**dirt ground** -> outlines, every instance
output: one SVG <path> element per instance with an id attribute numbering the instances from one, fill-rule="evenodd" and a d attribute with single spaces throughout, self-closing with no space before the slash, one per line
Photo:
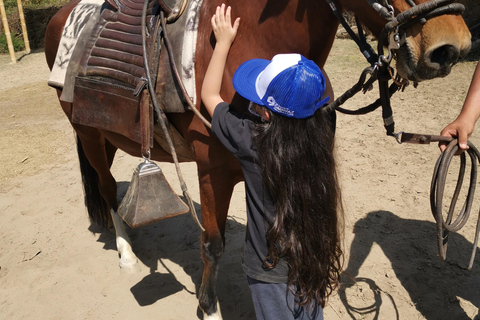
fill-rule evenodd
<path id="1" fill-rule="evenodd" d="M 42 51 L 23 56 L 16 64 L 11 64 L 7 54 L 0 57 L 0 175 L 0 319 L 197 319 L 197 297 L 203 267 L 199 247 L 200 233 L 188 214 L 128 232 L 139 260 L 139 271 L 131 274 L 122 273 L 119 268 L 114 236 L 90 225 L 84 205 L 74 134 L 57 102 L 55 91 L 47 86 L 48 71 Z M 480 256 L 476 258 L 473 270 L 466 270 L 472 248 L 479 200 L 475 201 L 472 217 L 460 233 L 451 235 L 447 261 L 441 261 L 437 256 L 435 224 L 429 208 L 429 189 L 433 168 L 439 153 L 437 145 L 400 145 L 392 138 L 385 136 L 379 111 L 367 116 L 338 116 L 336 150 L 345 208 L 345 277 L 341 288 L 330 300 L 325 310 L 325 319 L 472 319 L 477 315 L 480 304 Z M 423 83 L 416 89 L 411 86 L 394 97 L 392 102 L 398 131 L 436 134 L 458 114 L 467 91 L 476 62 L 463 62 L 456 66 L 449 77 Z M 248 287 L 240 264 L 246 223 L 243 184 L 238 184 L 235 190 L 227 225 L 226 251 L 222 260 L 217 287 L 223 319 L 255 319 Z M 337 40 L 326 68 L 338 95 L 355 83 L 365 62 L 351 40 Z M 134 169 L 141 161 L 119 152 L 112 167 L 122 195 L 125 191 Z M 199 202 L 195 163 L 182 164 L 183 173 L 195 201 Z M 162 168 L 173 187 L 179 191 L 174 167 L 162 163 Z M 347 107 L 364 105 L 376 96 L 375 90 L 350 102 Z M 452 188 L 456 173 L 453 169 L 447 185 Z M 478 130 L 470 140 L 480 146 Z"/>

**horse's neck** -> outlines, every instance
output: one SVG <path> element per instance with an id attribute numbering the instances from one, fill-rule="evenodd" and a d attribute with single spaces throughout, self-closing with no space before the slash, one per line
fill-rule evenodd
<path id="1" fill-rule="evenodd" d="M 338 25 L 338 22 L 326 0 L 309 0 L 303 1 L 299 0 L 297 5 L 296 20 L 298 20 L 303 10 L 303 25 L 307 27 L 309 40 L 309 51 L 303 55 L 316 62 L 319 66 L 323 67 L 331 50 L 335 37 Z"/>
<path id="2" fill-rule="evenodd" d="M 252 34 L 247 36 L 250 42 L 261 48 L 252 48 L 263 53 L 272 55 L 277 53 L 294 52 L 299 53 L 313 60 L 321 66 L 323 66 L 332 47 L 338 25 L 338 21 L 333 14 L 326 0 L 294 0 L 288 1 L 284 0 L 270 1 L 260 0 L 256 4 L 252 4 L 251 8 L 242 8 L 248 16 L 244 18 L 241 11 L 241 18 L 247 21 L 248 27 L 242 30 Z"/>

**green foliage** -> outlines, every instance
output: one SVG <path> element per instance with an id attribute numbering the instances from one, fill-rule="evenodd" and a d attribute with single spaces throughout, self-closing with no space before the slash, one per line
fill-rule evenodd
<path id="1" fill-rule="evenodd" d="M 12 36 L 12 43 L 15 51 L 19 51 L 24 50 L 25 47 L 24 42 L 22 38 L 18 36 Z M 0 37 L 0 53 L 8 53 L 8 46 L 5 34 L 1 34 Z"/>
<path id="2" fill-rule="evenodd" d="M 53 15 L 65 4 L 70 0 L 22 0 L 23 8 L 30 46 L 31 49 L 43 48 L 44 42 L 44 36 L 47 25 Z M 20 16 L 17 7 L 17 0 L 4 0 L 7 13 L 7 19 L 15 50 L 19 48 L 24 48 L 22 32 L 22 27 L 20 21 Z M 8 48 L 6 42 L 2 23 L 0 25 L 0 53 L 8 52 Z"/>
<path id="3" fill-rule="evenodd" d="M 61 6 L 69 2 L 69 0 L 22 0 L 22 3 L 23 7 L 42 8 L 54 6 L 55 7 Z M 4 0 L 4 4 L 7 12 L 11 10 L 17 10 L 17 0 Z"/>

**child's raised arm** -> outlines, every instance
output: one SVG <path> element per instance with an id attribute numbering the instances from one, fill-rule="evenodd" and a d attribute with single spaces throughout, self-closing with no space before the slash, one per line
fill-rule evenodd
<path id="1" fill-rule="evenodd" d="M 222 6 L 217 7 L 216 11 L 211 20 L 213 30 L 216 38 L 216 42 L 213 54 L 206 72 L 202 86 L 201 95 L 202 100 L 211 117 L 212 116 L 215 108 L 223 100 L 220 95 L 221 85 L 228 52 L 236 36 L 239 25 L 240 18 L 236 19 L 233 26 L 231 22 L 231 7 L 225 8 L 225 4 L 220 5 Z"/>

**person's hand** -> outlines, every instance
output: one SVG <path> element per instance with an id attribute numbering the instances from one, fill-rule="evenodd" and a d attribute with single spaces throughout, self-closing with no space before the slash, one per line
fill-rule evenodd
<path id="1" fill-rule="evenodd" d="M 459 153 L 460 153 L 468 149 L 467 140 L 474 131 L 476 123 L 480 117 L 480 63 L 477 63 L 477 65 L 464 103 L 461 111 L 457 118 L 442 130 L 440 135 L 457 138 L 459 145 Z M 446 143 L 440 143 L 439 146 L 442 152 L 446 149 Z"/>
<path id="2" fill-rule="evenodd" d="M 226 45 L 230 47 L 234 40 L 236 36 L 239 25 L 240 19 L 239 17 L 235 20 L 232 26 L 231 19 L 231 6 L 226 7 L 224 3 L 216 8 L 216 12 L 211 19 L 212 26 L 215 36 L 217 43 L 217 45 L 222 44 Z"/>
<path id="3" fill-rule="evenodd" d="M 469 148 L 467 144 L 469 138 L 474 131 L 475 123 L 470 120 L 466 119 L 460 116 L 455 120 L 444 128 L 441 132 L 441 136 L 447 136 L 456 138 L 458 141 L 460 150 L 458 151 L 463 151 Z M 439 146 L 442 153 L 446 149 L 447 145 L 446 143 L 440 143 Z"/>
<path id="4" fill-rule="evenodd" d="M 222 80 L 230 47 L 235 39 L 241 18 L 236 19 L 233 26 L 231 22 L 231 7 L 226 7 L 224 3 L 216 8 L 216 13 L 212 16 L 211 21 L 212 27 L 217 41 L 214 48 L 212 56 L 204 77 L 202 86 L 201 95 L 202 101 L 210 116 L 212 116 L 216 107 L 219 103 L 224 101 L 220 95 Z"/>

